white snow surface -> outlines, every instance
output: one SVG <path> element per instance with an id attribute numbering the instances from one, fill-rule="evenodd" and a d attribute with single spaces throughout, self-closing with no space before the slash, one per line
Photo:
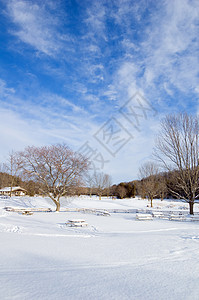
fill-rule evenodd
<path id="1" fill-rule="evenodd" d="M 95 213 L 78 211 L 44 212 L 35 212 L 31 215 L 25 215 L 15 212 L 8 212 L 3 208 L 9 206 L 17 208 L 55 208 L 54 204 L 46 197 L 24 197 L 0 198 L 0 299 L 18 299 L 22 300 L 31 299 L 51 300 L 58 299 L 86 299 L 112 299 L 117 300 L 134 299 L 138 300 L 185 299 L 199 299 L 199 286 L 198 282 L 199 266 L 199 221 L 173 221 L 155 218 L 151 221 L 136 221 L 136 212 L 126 212 L 132 209 L 149 209 L 147 200 L 135 199 L 116 199 L 104 198 L 100 200 L 96 197 L 81 196 L 62 200 L 62 208 L 89 208 L 105 210 L 118 210 L 118 212 L 110 212 L 110 216 L 102 216 Z M 188 214 L 188 204 L 179 201 L 167 200 L 162 201 L 155 199 L 153 211 L 182 211 Z M 68 227 L 66 224 L 69 219 L 83 219 L 88 223 L 88 227 Z M 199 204 L 195 204 L 194 210 L 199 212 Z"/>

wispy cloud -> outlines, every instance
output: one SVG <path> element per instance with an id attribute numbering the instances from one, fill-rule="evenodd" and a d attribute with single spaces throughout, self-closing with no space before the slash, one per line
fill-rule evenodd
<path id="1" fill-rule="evenodd" d="M 141 44 L 142 51 L 145 55 L 144 63 L 145 65 L 145 73 L 143 77 L 145 80 L 146 84 L 150 84 L 150 86 L 162 88 L 167 92 L 169 85 L 169 90 L 176 88 L 182 92 L 193 91 L 198 82 L 198 69 L 199 65 L 198 52 L 198 44 L 199 28 L 198 23 L 199 9 L 199 5 L 198 1 L 181 0 L 183 1 L 174 0 L 176 1 L 165 1 L 165 2 L 158 15 L 151 21 L 151 25 L 146 33 L 145 40 Z"/>
<path id="2" fill-rule="evenodd" d="M 116 23 L 120 25 L 121 37 L 117 37 L 120 44 L 123 50 L 118 61 L 116 61 L 116 68 L 112 78 L 112 84 L 122 99 L 125 95 L 129 97 L 137 90 L 142 90 L 146 97 L 158 105 L 159 98 L 163 98 L 164 109 L 170 109 L 166 102 L 168 97 L 172 102 L 172 98 L 181 93 L 197 96 L 197 89 L 199 82 L 199 77 L 198 73 L 199 63 L 198 49 L 199 41 L 199 26 L 198 22 L 199 12 L 199 2 L 186 0 L 165 1 L 161 3 L 152 1 L 142 1 L 131 6 L 131 1 L 117 1 L 116 8 L 112 13 Z M 189 103 L 182 96 L 176 100 L 174 104 L 178 101 L 183 105 L 189 107 Z M 146 11 L 148 12 L 146 20 Z M 147 19 L 147 27 L 145 24 Z M 126 26 L 129 29 L 125 30 Z"/>
<path id="3" fill-rule="evenodd" d="M 9 32 L 14 35 L 22 42 L 31 46 L 36 50 L 49 56 L 53 56 L 59 53 L 61 48 L 63 47 L 63 43 L 67 44 L 66 43 L 70 38 L 65 34 L 61 34 L 58 30 L 59 22 L 60 22 L 55 12 L 52 15 L 49 11 L 49 7 L 53 8 L 52 7 L 52 3 L 50 0 L 47 5 L 46 2 L 35 2 L 21 0 L 17 1 L 13 0 L 7 0 L 7 13 L 12 22 L 17 26 Z"/>
<path id="4" fill-rule="evenodd" d="M 106 29 L 106 6 L 104 5 L 104 1 L 93 1 L 91 6 L 87 9 L 87 18 L 86 16 L 85 22 L 90 29 L 89 30 L 90 36 L 93 36 L 91 37 L 96 38 L 97 37 L 101 39 L 102 38 L 105 40 L 107 40 Z"/>
<path id="5" fill-rule="evenodd" d="M 15 92 L 15 90 L 16 89 L 7 87 L 6 82 L 4 80 L 0 79 L 0 94 L 1 98 L 3 95 L 3 97 L 7 96 L 11 94 L 14 94 Z"/>
<path id="6" fill-rule="evenodd" d="M 12 88 L 8 88 L 5 81 L 1 80 L 0 81 L 4 88 L 0 90 L 0 102 L 1 106 L 0 115 L 1 115 L 0 122 L 0 136 L 3 136 L 2 143 L 4 144 L 4 148 L 8 150 L 11 145 L 16 145 L 15 149 L 30 144 L 34 144 L 53 143 L 57 141 L 66 141 L 69 145 L 79 147 L 88 137 L 96 126 L 91 114 L 91 116 L 82 108 L 69 101 L 69 100 L 55 94 L 41 94 L 38 102 L 26 101 L 18 95 L 14 94 Z M 13 142 L 18 139 L 17 143 Z"/>

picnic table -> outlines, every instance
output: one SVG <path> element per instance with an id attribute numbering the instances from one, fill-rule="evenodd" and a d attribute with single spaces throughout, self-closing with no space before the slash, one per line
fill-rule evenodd
<path id="1" fill-rule="evenodd" d="M 89 225 L 84 221 L 86 220 L 83 219 L 70 219 L 72 220 L 67 220 L 69 221 L 65 224 L 71 227 L 81 227 Z"/>
<path id="2" fill-rule="evenodd" d="M 177 214 L 172 214 L 169 216 L 169 220 L 174 221 L 182 221 L 186 220 L 186 219 L 185 215 Z"/>
<path id="3" fill-rule="evenodd" d="M 136 215 L 136 219 L 139 220 L 153 220 L 153 218 L 151 214 L 137 213 Z"/>
<path id="4" fill-rule="evenodd" d="M 168 219 L 168 215 L 160 211 L 153 211 L 152 214 L 154 218 L 167 219 Z"/>
<path id="5" fill-rule="evenodd" d="M 199 215 L 191 215 L 190 218 L 191 221 L 199 221 Z"/>

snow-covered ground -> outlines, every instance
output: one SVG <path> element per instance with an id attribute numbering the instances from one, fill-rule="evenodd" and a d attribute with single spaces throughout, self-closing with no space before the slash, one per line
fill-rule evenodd
<path id="1" fill-rule="evenodd" d="M 62 208 L 91 208 L 111 210 L 121 210 L 117 213 L 113 213 L 109 216 L 99 216 L 93 213 L 72 211 L 68 212 L 36 212 L 32 215 L 28 216 L 15 212 L 8 212 L 3 209 L 5 206 L 33 208 L 50 207 L 54 209 L 54 205 L 47 199 L 40 197 L 17 197 L 9 199 L 0 199 L 0 299 L 59 299 L 125 299 L 159 299 L 199 299 L 199 286 L 198 282 L 199 266 L 199 222 L 185 222 L 156 219 L 152 221 L 137 221 L 134 213 L 121 212 L 132 209 L 149 209 L 147 200 L 135 199 L 114 200 L 105 198 L 100 201 L 96 196 L 91 198 L 83 196 L 62 201 Z M 165 200 L 154 200 L 154 210 L 169 211 L 183 211 L 188 213 L 188 205 L 179 201 Z M 88 224 L 88 227 L 76 228 L 66 226 L 67 219 L 85 219 Z M 196 204 L 194 210 L 199 212 L 199 204 Z"/>

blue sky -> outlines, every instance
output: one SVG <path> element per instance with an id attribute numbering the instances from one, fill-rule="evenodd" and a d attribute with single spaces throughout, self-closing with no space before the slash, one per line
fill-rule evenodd
<path id="1" fill-rule="evenodd" d="M 29 145 L 40 145 L 64 142 L 75 150 L 82 149 L 85 142 L 93 151 L 94 168 L 109 173 L 115 182 L 132 180 L 136 178 L 140 164 L 150 158 L 160 119 L 167 113 L 185 111 L 198 114 L 199 83 L 199 0 L 152 0 L 72 1 L 50 1 L 0 0 L 0 136 L 1 140 L 0 157 L 2 162 L 10 150 L 20 150 Z M 147 116 L 139 110 L 139 130 L 121 112 L 121 107 L 138 92 L 141 100 L 148 107 Z M 120 128 L 118 144 L 114 146 L 117 151 L 109 151 L 104 135 L 99 132 L 114 122 Z M 99 157 L 103 158 L 106 163 L 99 162 Z"/>

